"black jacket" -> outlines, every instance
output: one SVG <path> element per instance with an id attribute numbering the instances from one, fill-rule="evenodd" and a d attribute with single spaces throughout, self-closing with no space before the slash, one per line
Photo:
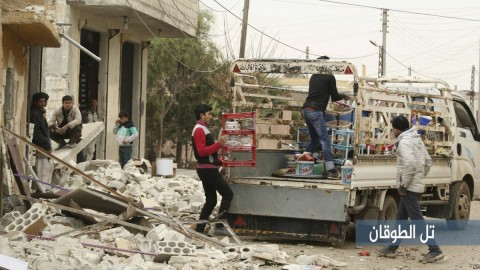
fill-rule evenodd
<path id="1" fill-rule="evenodd" d="M 33 123 L 34 125 L 33 137 L 32 142 L 36 145 L 42 148 L 47 151 L 51 152 L 52 150 L 47 121 L 45 118 L 41 109 L 37 107 L 32 107 L 30 114 L 30 123 Z"/>
<path id="2" fill-rule="evenodd" d="M 313 74 L 310 79 L 309 84 L 309 90 L 308 95 L 304 104 L 303 108 L 307 107 L 311 107 L 323 112 L 325 112 L 330 98 L 331 97 L 332 101 L 337 101 L 342 99 L 346 96 L 338 93 L 336 86 L 336 80 L 334 76 L 330 74 Z"/>

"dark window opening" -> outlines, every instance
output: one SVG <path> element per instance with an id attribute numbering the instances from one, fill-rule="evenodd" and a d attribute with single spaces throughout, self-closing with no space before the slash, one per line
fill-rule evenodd
<path id="1" fill-rule="evenodd" d="M 79 96 L 78 101 L 80 109 L 81 110 L 85 109 L 88 105 L 88 100 L 93 98 L 98 100 L 98 86 L 99 82 L 98 78 L 99 70 L 99 63 L 95 60 L 82 51 L 81 50 L 80 59 L 79 88 Z M 81 34 L 81 45 L 83 46 L 93 53 L 98 56 L 100 48 L 100 33 L 91 31 L 90 30 L 82 29 Z"/>
<path id="2" fill-rule="evenodd" d="M 122 46 L 121 74 L 120 100 L 121 110 L 126 110 L 129 114 L 129 119 L 132 119 L 132 112 L 133 90 L 133 83 L 134 61 L 134 44 L 128 42 L 124 42 Z"/>
<path id="3" fill-rule="evenodd" d="M 475 136 L 478 134 L 478 130 L 476 124 L 476 123 L 471 112 L 466 106 L 466 105 L 461 102 L 458 101 L 454 101 L 454 107 L 457 123 L 457 127 L 463 128 L 471 131 L 472 135 Z"/>

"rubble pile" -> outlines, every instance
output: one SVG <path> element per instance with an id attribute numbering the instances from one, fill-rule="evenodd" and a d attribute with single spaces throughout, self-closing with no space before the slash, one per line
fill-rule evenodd
<path id="1" fill-rule="evenodd" d="M 190 228 L 188 221 L 197 219 L 204 200 L 203 189 L 200 181 L 184 176 L 166 179 L 157 177 L 152 177 L 142 169 L 129 162 L 122 171 L 118 162 L 98 160 L 80 164 L 77 167 L 96 180 L 108 186 L 142 206 L 143 209 L 131 212 L 126 206 L 124 212 L 102 211 L 79 206 L 92 203 L 92 198 L 80 196 L 92 196 L 84 188 L 105 192 L 97 183 L 85 183 L 82 177 L 65 168 L 56 173 L 55 184 L 72 191 L 52 202 L 45 200 L 35 203 L 25 212 L 19 205 L 0 219 L 0 253 L 29 263 L 29 269 L 160 269 L 257 269 L 264 264 L 286 265 L 289 258 L 286 252 L 279 250 L 278 245 L 270 244 L 247 244 L 234 242 L 230 237 L 216 238 L 217 244 L 194 237 L 184 228 Z M 181 224 L 180 229 L 147 215 L 141 217 L 137 214 L 142 211 L 147 211 L 156 215 L 169 218 L 172 223 Z M 67 212 L 64 207 L 71 207 L 74 200 L 77 211 Z M 71 196 L 71 203 L 65 203 L 67 196 Z M 99 197 L 108 205 L 107 197 Z M 103 203 L 94 203 L 102 210 Z"/>

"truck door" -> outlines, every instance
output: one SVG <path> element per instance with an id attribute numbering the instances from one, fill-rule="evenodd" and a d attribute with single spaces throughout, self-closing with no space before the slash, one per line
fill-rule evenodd
<path id="1" fill-rule="evenodd" d="M 467 159 L 472 165 L 472 168 L 474 172 L 473 179 L 479 179 L 480 175 L 480 144 L 478 140 L 480 139 L 479 131 L 476 122 L 470 109 L 464 102 L 458 100 L 454 100 L 453 103 L 456 116 L 457 126 L 457 148 L 460 148 L 460 150 L 457 149 L 457 154 L 459 154 L 459 158 L 463 160 Z M 468 171 L 459 169 L 465 173 Z"/>

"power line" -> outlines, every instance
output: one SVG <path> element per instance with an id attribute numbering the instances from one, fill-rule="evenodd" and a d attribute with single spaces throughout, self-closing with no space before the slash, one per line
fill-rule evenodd
<path id="1" fill-rule="evenodd" d="M 250 24 L 246 24 L 250 27 L 261 34 L 289 48 L 302 53 L 306 53 L 306 51 L 301 49 L 296 48 L 273 37 L 269 35 L 255 27 Z M 329 57 L 332 59 L 356 59 L 368 57 L 373 55 L 376 54 L 375 52 L 374 54 L 370 54 L 361 56 L 353 57 Z M 216 0 L 212 0 L 216 3 L 239 20 L 242 21 L 242 19 L 238 16 L 232 12 Z M 310 55 L 318 56 L 322 55 L 310 53 Z"/>
<path id="2" fill-rule="evenodd" d="M 325 2 L 338 4 L 345 5 L 359 7 L 363 8 L 376 9 L 380 10 L 383 9 L 388 9 L 388 10 L 397 12 L 402 13 L 413 14 L 418 15 L 435 17 L 451 19 L 462 20 L 467 21 L 480 22 L 480 20 L 478 19 L 474 19 L 458 17 L 442 15 L 426 13 L 410 11 L 396 9 L 384 8 L 372 6 L 356 4 L 341 2 L 329 0 L 318 0 L 316 1 Z"/>
<path id="3" fill-rule="evenodd" d="M 191 67 L 184 63 L 168 50 L 167 47 L 160 43 L 159 43 L 163 48 L 169 54 L 179 63 L 185 67 L 193 71 L 201 73 L 211 73 L 216 71 L 226 64 L 226 62 L 223 63 L 217 67 L 211 70 L 199 70 Z M 136 15 L 152 35 L 154 38 L 158 38 L 156 34 L 149 27 L 138 13 L 137 11 L 132 5 L 129 0 L 125 0 L 132 9 Z"/>
<path id="4" fill-rule="evenodd" d="M 438 78 L 437 78 L 423 74 L 412 69 L 401 62 L 387 52 L 385 52 L 385 53 L 398 63 L 408 69 L 410 68 L 412 72 L 416 73 L 425 77 L 431 78 L 434 79 L 440 79 Z"/>

